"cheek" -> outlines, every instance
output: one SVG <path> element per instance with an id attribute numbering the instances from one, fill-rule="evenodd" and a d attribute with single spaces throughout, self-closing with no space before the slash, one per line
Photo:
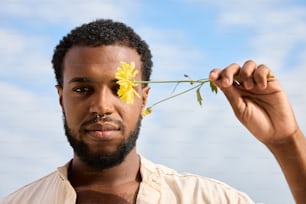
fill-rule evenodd
<path id="1" fill-rule="evenodd" d="M 86 109 L 86 104 L 75 103 L 73 100 L 69 100 L 69 98 L 67 97 L 63 99 L 63 110 L 65 114 L 67 122 L 70 128 L 72 128 L 75 126 L 79 125 L 82 121 L 83 118 L 86 117 L 87 111 L 86 113 L 87 107 Z"/>
<path id="2" fill-rule="evenodd" d="M 125 105 L 124 112 L 122 115 L 123 115 L 123 119 L 127 125 L 128 125 L 130 130 L 134 130 L 134 129 L 136 126 L 142 110 L 141 103 L 139 102 L 134 101 L 134 103 L 133 104 Z"/>
<path id="3" fill-rule="evenodd" d="M 141 112 L 143 107 L 141 98 L 138 98 L 136 95 L 132 104 L 128 104 L 124 102 L 121 101 L 122 104 L 121 105 L 122 110 L 128 114 L 126 115 L 133 116 L 138 116 Z"/>

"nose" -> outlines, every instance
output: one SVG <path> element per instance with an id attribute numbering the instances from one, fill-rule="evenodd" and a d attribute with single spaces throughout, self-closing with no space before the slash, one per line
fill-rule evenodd
<path id="1" fill-rule="evenodd" d="M 114 97 L 111 91 L 106 87 L 100 90 L 96 90 L 94 94 L 92 96 L 90 103 L 90 107 L 89 109 L 90 113 L 95 114 L 106 115 L 110 115 L 113 113 L 114 109 L 114 101 L 113 99 Z"/>

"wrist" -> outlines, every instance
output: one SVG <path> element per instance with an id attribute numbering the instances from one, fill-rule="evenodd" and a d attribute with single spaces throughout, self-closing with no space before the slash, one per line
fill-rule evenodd
<path id="1" fill-rule="evenodd" d="M 271 151 L 275 149 L 291 147 L 296 145 L 304 140 L 305 140 L 305 138 L 302 132 L 298 126 L 291 134 L 287 135 L 278 136 L 275 138 L 281 138 L 279 139 L 274 139 L 270 141 L 266 142 L 265 143 L 265 144 Z"/>
<path id="2" fill-rule="evenodd" d="M 280 157 L 286 160 L 287 159 L 291 160 L 296 158 L 298 156 L 306 156 L 304 153 L 306 153 L 305 149 L 306 145 L 306 139 L 303 134 L 301 130 L 298 128 L 290 135 L 289 135 L 281 140 L 277 141 L 274 141 L 267 144 L 266 145 L 268 148 L 274 155 L 277 159 Z"/>

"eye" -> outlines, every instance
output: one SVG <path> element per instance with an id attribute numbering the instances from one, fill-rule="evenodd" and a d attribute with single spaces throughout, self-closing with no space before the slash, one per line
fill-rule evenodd
<path id="1" fill-rule="evenodd" d="M 120 87 L 119 84 L 116 83 L 115 82 L 111 88 L 112 92 L 114 95 L 119 95 L 117 93 Z"/>
<path id="2" fill-rule="evenodd" d="M 92 88 L 88 87 L 76 87 L 72 89 L 72 91 L 80 95 L 88 95 L 93 91 Z"/>

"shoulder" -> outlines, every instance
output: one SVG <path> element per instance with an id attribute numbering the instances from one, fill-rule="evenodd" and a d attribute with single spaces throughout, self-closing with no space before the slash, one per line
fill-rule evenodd
<path id="1" fill-rule="evenodd" d="M 70 189 L 66 187 L 69 186 L 69 181 L 65 178 L 65 177 L 60 171 L 60 167 L 59 169 L 59 170 L 53 172 L 41 178 L 22 187 L 5 197 L 1 204 L 30 203 L 41 203 L 42 201 L 49 200 L 49 201 L 44 203 L 52 203 L 52 198 L 53 200 L 56 194 L 57 196 L 59 192 L 66 193 L 64 192 Z"/>
<path id="2" fill-rule="evenodd" d="M 22 201 L 27 200 L 27 198 L 33 197 L 33 194 L 36 194 L 37 197 L 37 192 L 41 192 L 44 187 L 49 181 L 53 179 L 53 178 L 56 174 L 56 172 L 53 172 L 41 178 L 22 187 L 7 196 L 2 203 L 18 203 L 18 201 Z"/>
<path id="3" fill-rule="evenodd" d="M 215 179 L 199 176 L 194 174 L 186 173 L 179 173 L 176 171 L 163 165 L 155 164 L 143 158 L 143 163 L 146 169 L 157 182 L 161 192 L 163 192 L 164 196 L 174 199 L 181 199 L 182 203 L 189 203 L 192 198 L 194 203 L 207 203 L 249 203 L 253 203 L 249 197 L 244 193 L 222 182 Z"/>

